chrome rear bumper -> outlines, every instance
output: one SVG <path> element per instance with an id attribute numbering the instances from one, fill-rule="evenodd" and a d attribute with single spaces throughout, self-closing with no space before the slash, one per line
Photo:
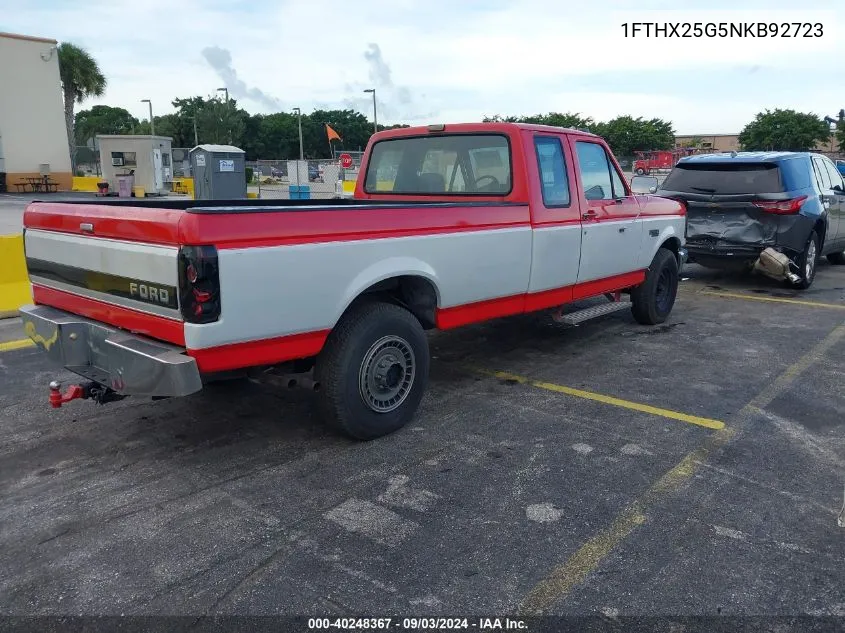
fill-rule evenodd
<path id="1" fill-rule="evenodd" d="M 53 361 L 71 371 L 123 394 L 131 395 L 171 397 L 185 396 L 202 389 L 202 381 L 195 360 L 184 353 L 184 349 L 123 331 L 99 322 L 46 306 L 27 305 L 19 309 L 26 333 Z"/>

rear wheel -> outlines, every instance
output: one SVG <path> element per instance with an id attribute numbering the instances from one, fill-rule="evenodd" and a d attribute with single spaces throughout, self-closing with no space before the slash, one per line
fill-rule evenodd
<path id="1" fill-rule="evenodd" d="M 804 250 L 799 257 L 796 263 L 799 269 L 798 273 L 801 277 L 800 281 L 791 284 L 794 288 L 807 289 L 812 285 L 815 275 L 820 252 L 819 245 L 819 239 L 817 234 L 814 229 L 810 234 Z"/>
<path id="2" fill-rule="evenodd" d="M 407 310 L 391 303 L 367 302 L 355 307 L 343 317 L 330 336 L 317 361 L 315 376 L 320 385 L 319 408 L 327 423 L 355 439 L 370 440 L 392 433 L 408 423 L 418 408 L 427 384 L 430 358 L 427 338 L 418 320 Z"/>
<path id="3" fill-rule="evenodd" d="M 677 260 L 671 251 L 664 248 L 659 248 L 646 274 L 645 281 L 631 291 L 632 309 L 633 315 L 637 322 L 644 325 L 652 325 L 664 322 L 671 312 L 676 298 L 679 277 Z"/>
<path id="4" fill-rule="evenodd" d="M 641 176 L 645 174 L 647 172 L 642 168 L 637 168 L 635 171 L 636 175 L 640 175 Z"/>

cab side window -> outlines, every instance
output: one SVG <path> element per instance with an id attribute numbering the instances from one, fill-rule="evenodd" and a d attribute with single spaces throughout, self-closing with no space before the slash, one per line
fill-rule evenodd
<path id="1" fill-rule="evenodd" d="M 603 147 L 596 143 L 581 141 L 576 141 L 576 149 L 580 169 L 583 191 L 587 200 L 609 200 L 614 199 L 614 191 L 611 176 L 611 167 Z"/>
<path id="2" fill-rule="evenodd" d="M 612 163 L 608 160 L 609 168 L 610 170 L 613 188 L 613 194 L 614 198 L 621 198 L 627 196 L 628 194 L 618 172 L 614 167 Z"/>
<path id="3" fill-rule="evenodd" d="M 818 185 L 823 192 L 825 192 L 831 189 L 833 184 L 831 181 L 830 176 L 827 172 L 822 161 L 815 157 L 812 159 Z"/>
<path id="4" fill-rule="evenodd" d="M 537 136 L 534 141 L 541 183 L 541 190 L 545 207 L 562 207 L 570 205 L 570 191 L 562 145 L 558 137 Z"/>
<path id="5" fill-rule="evenodd" d="M 843 177 L 838 171 L 833 163 L 828 159 L 822 160 L 822 165 L 825 167 L 832 184 L 832 188 L 838 185 L 843 187 Z"/>

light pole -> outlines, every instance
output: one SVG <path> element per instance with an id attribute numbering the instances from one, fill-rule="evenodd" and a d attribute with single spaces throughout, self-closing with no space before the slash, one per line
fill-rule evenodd
<path id="1" fill-rule="evenodd" d="M 153 116 L 151 100 L 149 99 L 145 99 L 140 101 L 148 103 L 149 107 L 150 124 L 151 136 L 155 135 L 154 127 L 154 123 Z"/>
<path id="2" fill-rule="evenodd" d="M 376 94 L 376 89 L 366 89 L 363 93 L 372 93 L 373 99 L 374 128 L 374 132 L 377 133 L 378 131 L 377 117 Z"/>
<path id="3" fill-rule="evenodd" d="M 298 117 L 298 128 L 299 140 L 300 156 L 300 160 L 304 160 L 303 140 L 301 120 L 301 110 L 298 106 L 292 109 L 297 113 Z"/>
<path id="4" fill-rule="evenodd" d="M 228 88 L 224 87 L 222 88 L 218 88 L 217 91 L 219 92 L 223 91 L 225 93 L 226 113 L 227 123 L 229 123 L 229 97 Z M 232 138 L 231 125 L 228 125 L 228 134 L 229 144 L 233 143 L 232 142 Z"/>

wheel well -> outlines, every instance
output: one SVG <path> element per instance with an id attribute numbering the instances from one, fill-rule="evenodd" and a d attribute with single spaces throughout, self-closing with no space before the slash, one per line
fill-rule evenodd
<path id="1" fill-rule="evenodd" d="M 423 277 L 414 275 L 404 275 L 383 280 L 369 287 L 357 297 L 353 304 L 374 296 L 379 296 L 385 300 L 393 302 L 406 308 L 419 320 L 424 329 L 432 329 L 436 327 L 436 310 L 438 303 L 438 297 L 436 289 L 432 282 Z"/>
<path id="2" fill-rule="evenodd" d="M 661 248 L 665 248 L 669 250 L 674 253 L 675 257 L 678 261 L 679 266 L 681 264 L 680 259 L 679 253 L 680 249 L 680 240 L 676 237 L 670 237 L 665 241 L 661 244 Z"/>
<path id="3" fill-rule="evenodd" d="M 820 252 L 824 245 L 825 236 L 827 227 L 825 221 L 819 218 L 816 222 L 814 229 L 819 237 L 819 248 Z"/>

